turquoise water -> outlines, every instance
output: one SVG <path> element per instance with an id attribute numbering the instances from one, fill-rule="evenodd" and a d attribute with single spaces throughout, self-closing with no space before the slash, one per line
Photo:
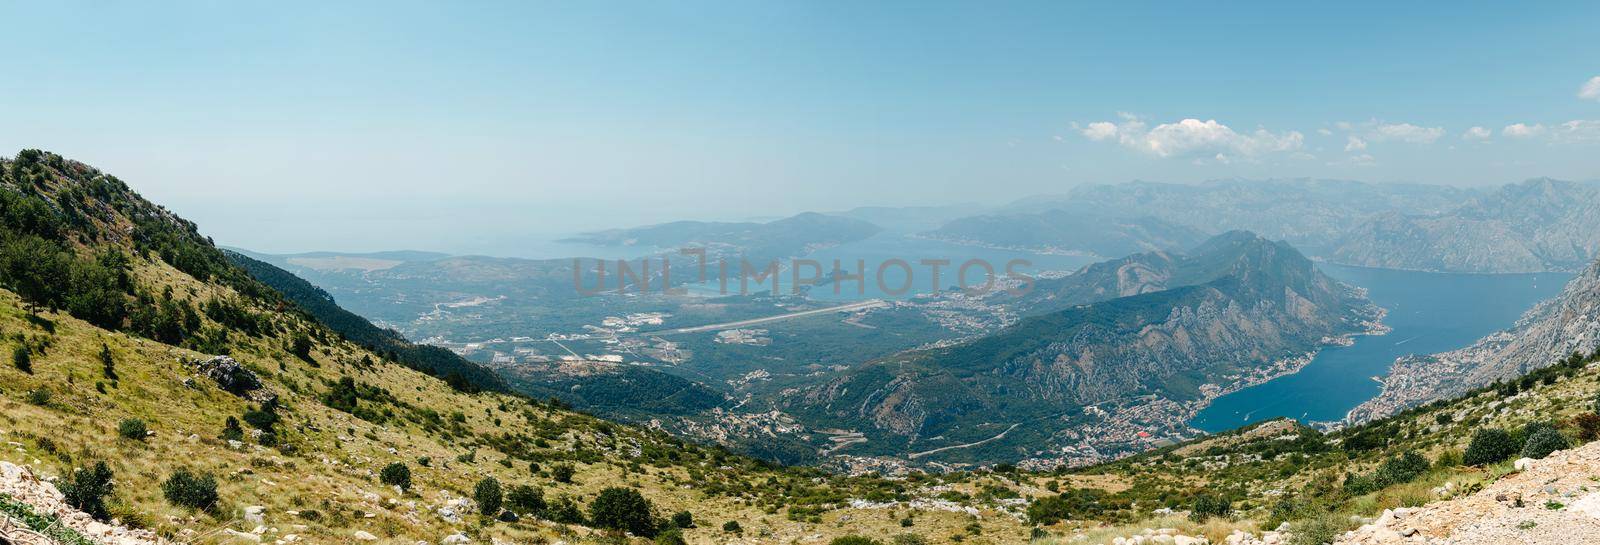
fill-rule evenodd
<path id="1" fill-rule="evenodd" d="M 1494 331 L 1508 327 L 1537 302 L 1555 296 L 1572 275 L 1563 273 L 1516 274 L 1448 274 L 1318 265 L 1325 273 L 1347 283 L 1367 288 L 1371 300 L 1390 311 L 1384 322 L 1393 329 L 1388 335 L 1356 337 L 1353 346 L 1324 348 L 1302 371 L 1221 397 L 1190 421 L 1190 425 L 1208 432 L 1219 432 L 1271 418 L 1290 417 L 1305 421 L 1332 421 L 1342 419 L 1349 410 L 1379 393 L 1379 385 L 1373 377 L 1385 375 L 1395 358 L 1410 354 L 1428 354 L 1461 348 Z"/>

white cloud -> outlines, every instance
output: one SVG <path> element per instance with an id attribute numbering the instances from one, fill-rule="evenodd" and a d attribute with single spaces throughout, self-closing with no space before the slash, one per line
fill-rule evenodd
<path id="1" fill-rule="evenodd" d="M 1367 148 L 1367 143 L 1362 139 L 1353 135 L 1347 136 L 1347 143 L 1344 149 L 1345 152 L 1364 150 Z"/>
<path id="2" fill-rule="evenodd" d="M 1595 76 L 1582 85 L 1577 95 L 1578 98 L 1586 100 L 1593 100 L 1600 101 L 1600 76 Z"/>
<path id="3" fill-rule="evenodd" d="M 1423 127 L 1406 123 L 1397 124 L 1377 124 L 1369 134 L 1374 141 L 1398 141 L 1416 144 L 1431 144 L 1445 134 L 1443 127 Z"/>
<path id="4" fill-rule="evenodd" d="M 1110 122 L 1095 122 L 1089 124 L 1086 128 L 1082 129 L 1082 133 L 1091 140 L 1100 141 L 1112 138 L 1118 134 L 1119 128 L 1117 124 Z"/>
<path id="5" fill-rule="evenodd" d="M 1461 138 L 1465 140 L 1487 140 L 1493 135 L 1491 130 L 1481 126 L 1474 126 L 1469 128 L 1462 134 Z"/>
<path id="6" fill-rule="evenodd" d="M 1304 136 L 1296 131 L 1277 133 L 1262 129 L 1242 134 L 1215 120 L 1201 120 L 1190 118 L 1149 128 L 1144 122 L 1131 115 L 1123 114 L 1121 123 L 1105 121 L 1090 123 L 1078 129 L 1084 136 L 1095 141 L 1115 141 L 1125 147 L 1160 157 L 1185 157 L 1226 163 L 1243 158 L 1247 159 L 1274 152 L 1297 151 L 1303 146 Z"/>
<path id="7" fill-rule="evenodd" d="M 1591 142 L 1600 142 L 1600 120 L 1572 120 L 1552 128 L 1552 136 L 1557 142 L 1568 143 Z"/>
<path id="8" fill-rule="evenodd" d="M 1515 138 L 1530 138 L 1538 136 L 1544 133 L 1546 129 L 1542 124 L 1537 124 L 1529 125 L 1522 123 L 1511 124 L 1506 126 L 1501 130 L 1504 136 Z"/>

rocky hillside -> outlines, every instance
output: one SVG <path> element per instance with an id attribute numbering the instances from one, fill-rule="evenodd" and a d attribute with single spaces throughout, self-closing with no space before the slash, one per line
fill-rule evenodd
<path id="1" fill-rule="evenodd" d="M 1147 448 L 1149 436 L 1135 437 L 1131 429 L 1155 429 L 1179 438 L 1187 432 L 1184 416 L 1218 393 L 1291 369 L 1305 355 L 1342 336 L 1362 332 L 1376 312 L 1357 291 L 1327 278 L 1294 249 L 1240 231 L 1219 236 L 1180 258 L 1154 254 L 1084 271 L 1092 280 L 1046 285 L 1066 296 L 1094 300 L 1026 317 L 1002 331 L 968 342 L 904 354 L 863 365 L 826 384 L 803 391 L 791 399 L 793 412 L 844 427 L 864 421 L 869 444 L 854 449 L 895 448 L 988 460 L 1055 458 L 1064 446 L 1101 456 Z M 1151 291 L 1125 284 L 1131 267 L 1143 271 L 1137 283 L 1159 289 Z M 1125 292 L 1136 294 L 1100 300 L 1104 295 Z"/>
<path id="2" fill-rule="evenodd" d="M 1452 210 L 1436 214 L 1409 214 L 1397 211 L 1377 216 L 1351 229 L 1330 253 L 1328 259 L 1342 263 L 1375 267 L 1458 272 L 1528 272 L 1581 269 L 1600 253 L 1600 184 L 1588 184 L 1540 178 L 1506 186 L 1493 193 L 1473 199 Z"/>
<path id="3" fill-rule="evenodd" d="M 1430 401 L 1454 396 L 1468 390 L 1510 378 L 1550 364 L 1575 353 L 1586 354 L 1600 347 L 1600 261 L 1596 261 L 1568 284 L 1557 298 L 1543 303 L 1526 313 L 1513 328 L 1490 335 L 1463 349 L 1438 354 L 1403 358 L 1395 362 L 1385 377 L 1381 394 L 1352 410 L 1348 419 L 1353 422 L 1362 422 Z"/>
<path id="4" fill-rule="evenodd" d="M 900 534 L 1005 536 L 1012 541 L 1025 540 L 1019 514 L 997 499 L 940 500 L 942 490 L 975 491 L 991 478 L 968 475 L 901 481 L 833 476 L 813 470 L 782 468 L 567 410 L 560 404 L 448 384 L 350 338 L 234 265 L 189 223 L 143 199 L 111 175 L 47 152 L 28 151 L 0 163 L 0 336 L 7 362 L 0 366 L 0 462 L 0 526 L 14 542 L 40 534 L 60 545 L 117 532 L 181 542 L 361 543 L 628 542 L 656 536 L 668 543 L 786 542 L 862 533 L 883 541 Z M 34 485 L 15 467 L 52 484 L 59 496 Z"/>

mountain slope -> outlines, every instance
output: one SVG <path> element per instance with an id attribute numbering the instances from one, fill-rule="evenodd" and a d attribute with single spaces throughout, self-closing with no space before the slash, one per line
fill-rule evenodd
<path id="1" fill-rule="evenodd" d="M 1478 197 L 1447 213 L 1416 215 L 1396 212 L 1380 215 L 1350 230 L 1330 254 L 1330 259 L 1343 263 L 1375 267 L 1468 272 L 1530 272 L 1556 270 L 1570 271 L 1581 269 L 1600 253 L 1600 186 L 1542 178 L 1505 186 L 1491 194 Z"/>
<path id="2" fill-rule="evenodd" d="M 491 370 L 469 361 L 443 348 L 413 344 L 395 331 L 379 328 L 363 318 L 340 307 L 327 292 L 279 268 L 236 252 L 224 250 L 230 261 L 247 271 L 252 277 L 282 294 L 317 320 L 347 338 L 374 352 L 436 377 L 443 379 L 454 387 L 465 391 L 488 390 L 505 392 L 509 390 L 504 380 Z"/>
<path id="3" fill-rule="evenodd" d="M 1492 334 L 1465 348 L 1438 354 L 1402 358 L 1394 363 L 1388 375 L 1382 379 L 1383 387 L 1379 395 L 1352 410 L 1348 418 L 1351 422 L 1361 422 L 1433 400 L 1447 398 L 1554 363 L 1574 353 L 1590 353 L 1600 347 L 1600 261 L 1596 261 L 1569 282 L 1560 295 L 1531 309 L 1511 329 Z"/>
<path id="4" fill-rule="evenodd" d="M 865 421 L 872 451 L 917 450 L 991 438 L 1005 429 L 1004 437 L 957 454 L 984 459 L 1052 458 L 1050 445 L 1087 446 L 1089 458 L 1148 448 L 1147 441 L 1132 436 L 1130 418 L 1175 438 L 1190 434 L 1183 422 L 1199 403 L 1244 382 L 1279 372 L 1335 338 L 1362 331 L 1374 311 L 1359 293 L 1320 274 L 1311 262 L 1288 246 L 1239 232 L 1218 236 L 1170 266 L 1174 258 L 1157 253 L 1146 257 L 1186 284 L 1161 285 L 1159 290 L 1080 304 L 1027 317 L 997 333 L 952 346 L 914 352 L 868 363 L 825 385 L 808 389 L 790 401 L 792 411 L 841 428 Z"/>
<path id="5" fill-rule="evenodd" d="M 0 435 L 9 443 L 0 459 L 56 478 L 83 511 L 101 510 L 125 524 L 184 542 L 212 542 L 223 538 L 314 543 L 456 541 L 570 542 L 629 541 L 586 508 L 606 486 L 636 490 L 653 506 L 646 515 L 652 534 L 671 513 L 688 510 L 699 524 L 681 531 L 691 543 L 724 543 L 748 536 L 787 541 L 810 535 L 868 534 L 882 539 L 904 531 L 897 518 L 914 513 L 918 532 L 950 535 L 970 523 L 967 514 L 936 509 L 882 510 L 848 507 L 852 498 L 900 501 L 933 496 L 926 488 L 872 478 L 847 479 L 810 470 L 781 468 L 523 398 L 491 392 L 468 394 L 353 342 L 232 264 L 188 223 L 146 201 L 109 175 L 52 154 L 28 150 L 0 167 L 0 327 L 11 362 L 0 366 Z M 471 499 L 490 476 L 518 494 L 499 515 Z M 986 524 L 995 535 L 1021 536 L 1021 527 L 1001 516 Z M 396 467 L 407 468 L 409 487 L 383 483 Z M 18 517 L 15 500 L 0 496 L 0 517 Z M 109 493 L 93 480 L 99 463 L 110 474 Z M 999 504 L 976 507 L 991 515 Z"/>

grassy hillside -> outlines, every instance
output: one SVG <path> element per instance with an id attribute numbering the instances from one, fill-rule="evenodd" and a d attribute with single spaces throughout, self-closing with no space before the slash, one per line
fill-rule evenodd
<path id="1" fill-rule="evenodd" d="M 312 543 L 439 541 L 458 532 L 479 542 L 628 541 L 624 534 L 680 536 L 694 543 L 777 542 L 860 534 L 886 540 L 897 534 L 972 535 L 977 542 L 1021 541 L 1026 531 L 1016 518 L 995 511 L 1005 504 L 990 500 L 918 507 L 895 501 L 932 500 L 945 488 L 973 490 L 991 477 L 966 475 L 894 481 L 774 467 L 722 451 L 686 444 L 664 434 L 611 423 L 526 398 L 492 392 L 468 393 L 348 338 L 233 265 L 191 225 L 140 198 L 115 178 L 49 153 L 26 152 L 5 163 L 0 205 L 0 338 L 9 361 L 0 366 L 0 435 L 9 445 L 0 458 L 61 477 L 57 484 L 73 491 L 79 472 L 103 463 L 112 476 L 105 515 L 185 541 L 206 543 L 230 540 L 224 529 L 248 532 L 260 523 L 270 541 L 292 535 Z M 470 498 L 488 500 L 491 477 L 504 493 L 504 509 L 491 512 Z M 397 486 L 401 466 L 409 476 L 409 488 Z M 637 491 L 649 505 L 634 501 L 626 490 Z M 227 354 L 241 366 L 233 369 L 218 354 Z"/>

